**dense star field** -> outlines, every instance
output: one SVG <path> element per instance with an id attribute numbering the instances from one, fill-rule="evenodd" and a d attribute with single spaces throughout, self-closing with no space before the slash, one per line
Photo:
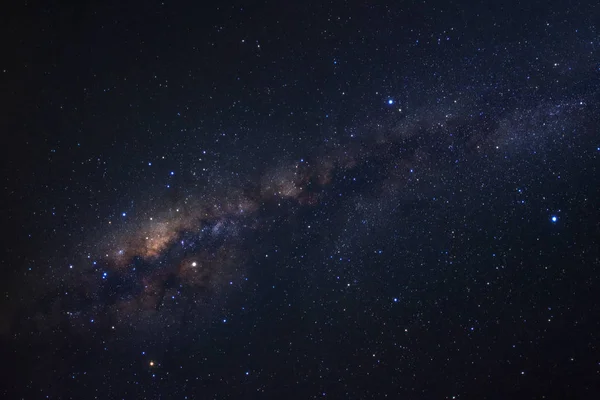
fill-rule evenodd
<path id="1" fill-rule="evenodd" d="M 5 139 L 3 158 L 3 244 L 0 319 L 1 398 L 9 399 L 208 399 L 241 398 L 420 399 L 595 398 L 600 391 L 600 10 L 597 2 L 512 2 L 501 4 L 438 2 L 265 2 L 247 3 L 111 2 L 37 3 L 14 5 L 1 16 L 3 56 L 0 62 L 0 129 Z"/>

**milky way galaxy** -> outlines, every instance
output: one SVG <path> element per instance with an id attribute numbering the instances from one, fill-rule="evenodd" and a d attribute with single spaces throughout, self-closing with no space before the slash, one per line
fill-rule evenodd
<path id="1" fill-rule="evenodd" d="M 102 237 L 83 244 L 90 250 L 77 265 L 66 302 L 90 304 L 82 309 L 65 306 L 73 324 L 84 324 L 93 318 L 97 324 L 124 324 L 135 330 L 164 330 L 166 326 L 177 327 L 223 308 L 223 294 L 233 289 L 248 290 L 244 283 L 260 256 L 255 243 L 276 225 L 284 226 L 284 234 L 291 237 L 299 214 L 327 209 L 336 197 L 349 196 L 353 205 L 347 224 L 355 222 L 352 214 L 366 214 L 375 228 L 385 228 L 387 215 L 402 211 L 403 205 L 441 195 L 435 184 L 428 183 L 425 190 L 421 181 L 443 182 L 460 161 L 476 164 L 480 159 L 490 157 L 512 157 L 544 154 L 549 143 L 565 139 L 562 132 L 575 130 L 574 120 L 589 107 L 587 98 L 557 104 L 544 103 L 531 109 L 511 111 L 495 125 L 488 127 L 481 115 L 468 114 L 452 102 L 444 107 L 445 113 L 436 112 L 434 108 L 425 108 L 406 118 L 390 117 L 354 130 L 362 133 L 334 146 L 324 146 L 316 151 L 316 156 L 288 162 L 279 162 L 253 181 L 237 187 L 220 177 L 215 192 L 190 190 L 183 198 L 160 200 L 139 198 L 136 212 L 125 214 L 129 219 L 102 229 Z M 352 240 L 330 220 L 330 233 L 338 235 L 341 242 Z M 371 195 L 380 199 L 370 203 L 364 199 Z"/>
<path id="2" fill-rule="evenodd" d="M 16 5 L 15 17 L 2 26 L 8 55 L 0 68 L 3 97 L 0 127 L 16 143 L 6 142 L 3 219 L 6 234 L 0 309 L 0 357 L 8 368 L 0 398 L 100 399 L 211 398 L 455 399 L 486 398 L 591 398 L 598 392 L 600 256 L 600 133 L 600 66 L 597 4 L 404 2 L 386 4 L 305 2 L 191 4 L 110 2 L 96 5 Z"/>

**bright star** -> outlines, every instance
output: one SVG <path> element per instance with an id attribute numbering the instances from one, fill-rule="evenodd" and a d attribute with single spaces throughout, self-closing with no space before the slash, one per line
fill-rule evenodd
<path id="1" fill-rule="evenodd" d="M 558 219 L 557 216 L 552 216 L 551 219 L 552 222 L 555 223 L 556 223 Z"/>
<path id="2" fill-rule="evenodd" d="M 388 105 L 390 105 L 394 104 L 394 100 L 393 99 L 389 99 L 388 101 Z"/>

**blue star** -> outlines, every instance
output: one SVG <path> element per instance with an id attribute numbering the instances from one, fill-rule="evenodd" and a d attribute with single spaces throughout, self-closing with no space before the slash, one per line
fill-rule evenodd
<path id="1" fill-rule="evenodd" d="M 556 216 L 552 216 L 551 219 L 552 222 L 555 223 L 558 221 L 558 217 Z"/>
<path id="2" fill-rule="evenodd" d="M 387 105 L 392 105 L 394 104 L 394 100 L 392 99 L 388 99 L 387 103 L 389 104 Z"/>

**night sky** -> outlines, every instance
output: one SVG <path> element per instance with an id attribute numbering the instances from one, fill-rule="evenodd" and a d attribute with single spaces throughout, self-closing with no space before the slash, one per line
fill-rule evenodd
<path id="1" fill-rule="evenodd" d="M 7 7 L 0 18 L 0 131 L 2 135 L 2 229 L 0 326 L 1 398 L 6 399 L 418 399 L 597 398 L 600 388 L 600 8 L 597 2 L 529 1 L 484 4 L 447 1 L 391 2 L 176 2 L 174 1 L 31 2 Z"/>

